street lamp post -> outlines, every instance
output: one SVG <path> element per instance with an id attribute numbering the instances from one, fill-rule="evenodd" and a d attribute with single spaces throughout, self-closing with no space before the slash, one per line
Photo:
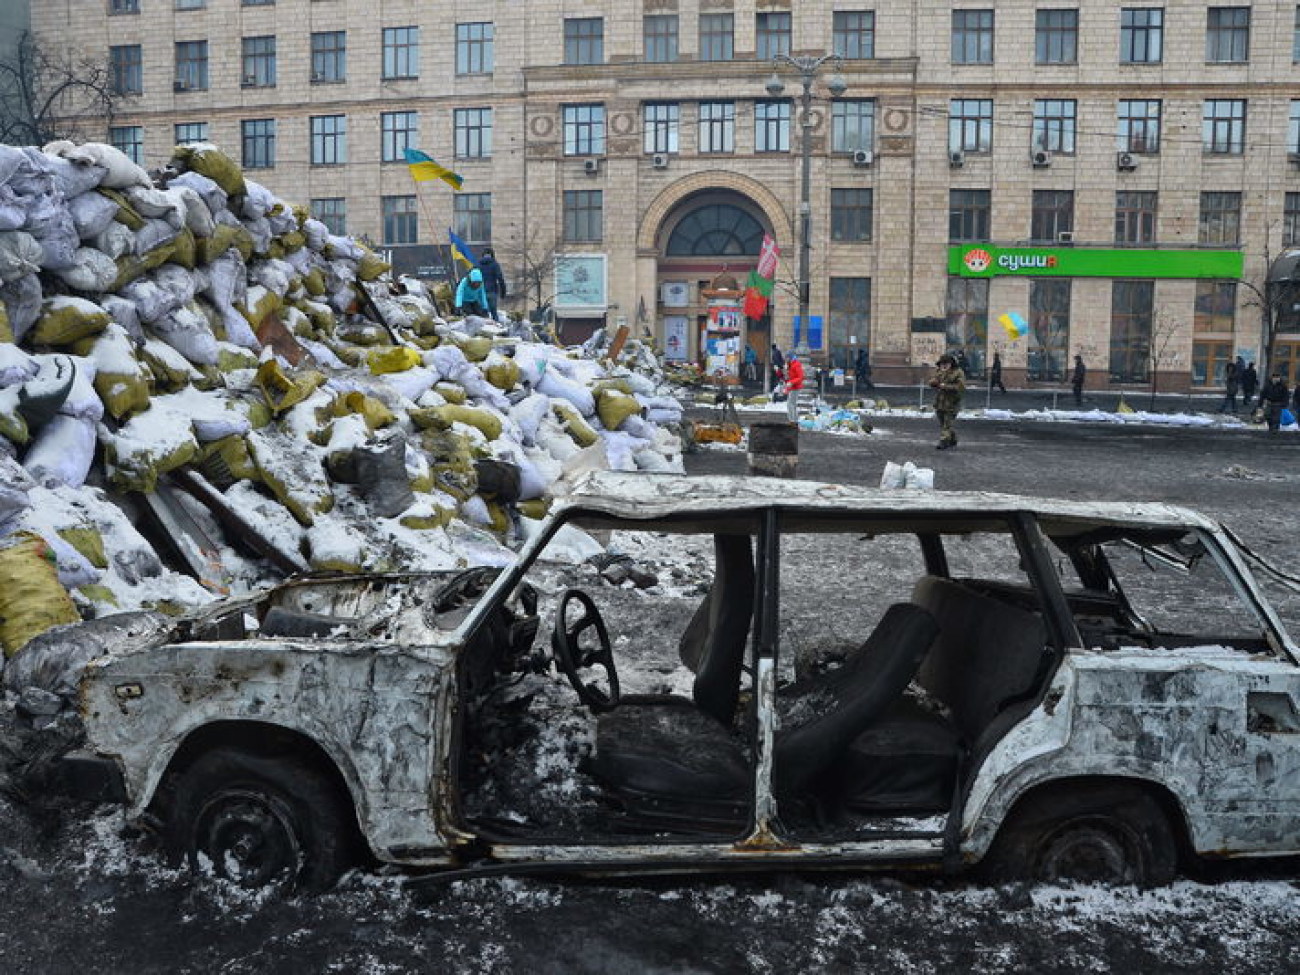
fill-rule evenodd
<path id="1" fill-rule="evenodd" d="M 833 97 L 842 96 L 848 87 L 840 73 L 841 59 L 838 54 L 828 54 L 817 57 L 777 54 L 772 59 L 773 73 L 766 84 L 766 89 L 775 99 L 786 90 L 778 70 L 783 66 L 794 67 L 800 74 L 802 85 L 801 108 L 801 189 L 798 209 L 800 237 L 799 241 L 798 294 L 799 315 L 804 337 L 796 351 L 803 356 L 808 354 L 807 336 L 809 327 L 811 228 L 811 170 L 812 126 L 811 109 L 813 82 L 820 68 L 829 61 L 834 64 L 835 72 L 827 82 L 827 88 Z"/>

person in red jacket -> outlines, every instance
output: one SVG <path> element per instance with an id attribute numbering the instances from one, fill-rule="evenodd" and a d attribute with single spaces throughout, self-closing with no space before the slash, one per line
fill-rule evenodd
<path id="1" fill-rule="evenodd" d="M 792 423 L 798 423 L 798 392 L 804 387 L 804 367 L 796 354 L 792 352 L 789 357 L 786 372 L 787 409 L 789 418 Z"/>

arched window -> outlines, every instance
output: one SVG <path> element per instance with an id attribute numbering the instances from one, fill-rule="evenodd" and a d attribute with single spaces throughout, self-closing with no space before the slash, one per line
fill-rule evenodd
<path id="1" fill-rule="evenodd" d="M 681 220 L 673 230 L 666 248 L 666 256 L 758 256 L 765 231 L 755 218 L 736 206 L 725 204 L 711 204 L 697 208 Z"/>

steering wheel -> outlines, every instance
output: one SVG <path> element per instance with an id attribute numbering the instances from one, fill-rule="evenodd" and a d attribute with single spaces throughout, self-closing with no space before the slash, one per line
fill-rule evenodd
<path id="1" fill-rule="evenodd" d="M 581 701 L 594 713 L 607 712 L 616 707 L 620 698 L 620 687 L 607 628 L 595 604 L 587 594 L 577 589 L 568 589 L 562 597 L 557 610 L 551 642 L 556 664 L 572 685 Z M 607 689 L 602 689 L 596 682 L 584 683 L 580 671 L 590 667 L 600 667 L 605 669 Z M 583 636 L 594 629 L 596 646 L 588 648 L 582 646 Z M 581 614 L 569 623 L 570 609 L 576 604 L 581 607 Z"/>

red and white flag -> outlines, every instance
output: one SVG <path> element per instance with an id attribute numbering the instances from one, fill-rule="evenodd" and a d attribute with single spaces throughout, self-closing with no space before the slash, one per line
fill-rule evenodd
<path id="1" fill-rule="evenodd" d="M 762 244 L 757 267 L 757 271 L 760 276 L 769 279 L 775 279 L 779 254 L 779 249 L 774 238 L 769 234 L 765 234 Z"/>

